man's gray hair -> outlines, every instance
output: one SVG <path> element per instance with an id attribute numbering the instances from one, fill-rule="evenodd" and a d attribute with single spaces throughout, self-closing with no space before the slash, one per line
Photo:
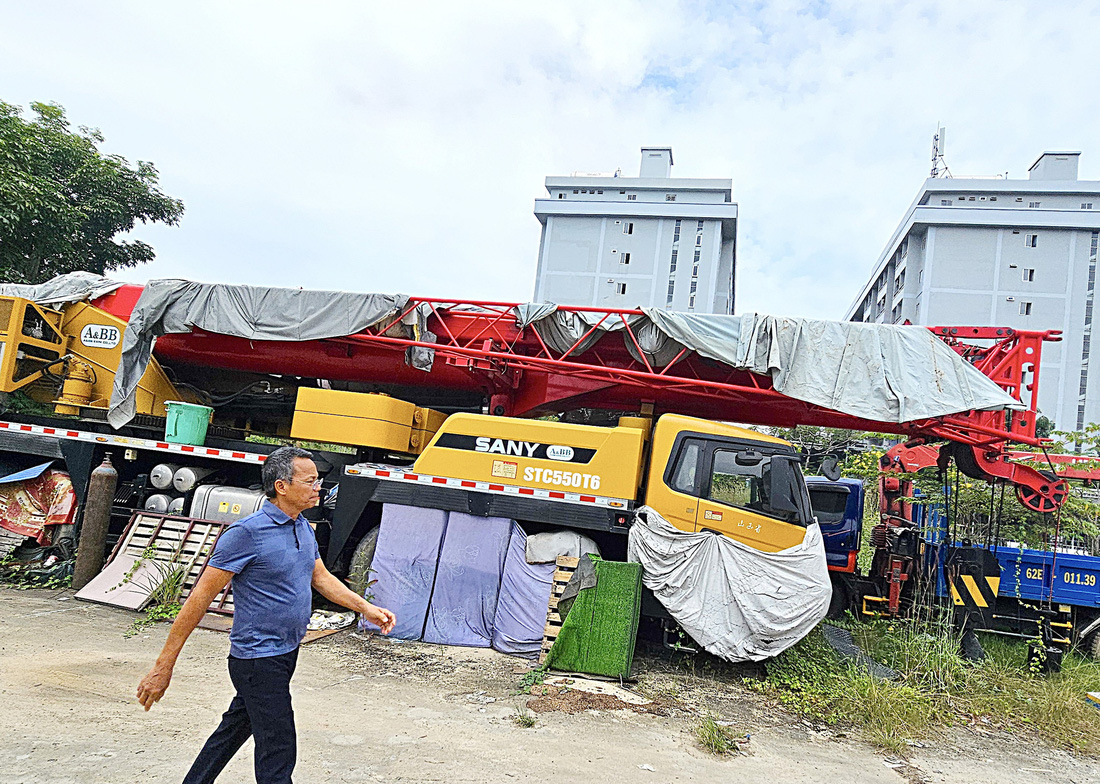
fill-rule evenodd
<path id="1" fill-rule="evenodd" d="M 265 495 L 269 498 L 276 498 L 275 481 L 282 480 L 288 483 L 292 481 L 294 474 L 294 461 L 299 458 L 312 459 L 312 453 L 299 447 L 289 445 L 278 448 L 267 457 L 262 467 L 262 482 Z"/>

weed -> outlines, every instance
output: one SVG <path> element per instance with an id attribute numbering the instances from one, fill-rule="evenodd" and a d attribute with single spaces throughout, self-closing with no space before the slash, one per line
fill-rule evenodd
<path id="1" fill-rule="evenodd" d="M 747 739 L 747 735 L 739 735 L 726 726 L 720 723 L 714 715 L 706 715 L 699 720 L 694 729 L 695 737 L 701 748 L 718 756 L 736 753 L 740 749 L 740 744 Z"/>
<path id="2" fill-rule="evenodd" d="M 146 608 L 144 616 L 135 620 L 124 633 L 124 637 L 129 638 L 158 622 L 175 619 L 182 607 L 180 600 L 188 573 L 187 565 L 180 563 L 177 556 L 166 562 L 155 558 L 157 548 L 151 547 L 146 549 L 120 582 L 110 590 L 119 588 L 128 583 L 134 582 L 146 591 L 150 600 Z M 136 583 L 136 575 L 142 563 L 150 563 L 153 567 L 156 574 L 143 576 L 141 583 Z"/>
<path id="3" fill-rule="evenodd" d="M 536 718 L 525 706 L 521 709 L 517 709 L 516 713 L 513 717 L 513 723 L 517 726 L 523 728 L 533 728 L 537 722 Z"/>
<path id="4" fill-rule="evenodd" d="M 522 679 L 519 685 L 519 694 L 530 694 L 532 687 L 543 683 L 543 681 L 547 673 L 547 668 L 544 664 L 525 674 Z"/>
<path id="5" fill-rule="evenodd" d="M 988 658 L 976 664 L 963 661 L 958 654 L 958 637 L 951 629 L 923 623 L 899 621 L 850 625 L 855 641 L 872 657 L 899 673 L 897 681 L 882 681 L 839 659 L 818 630 L 768 664 L 768 677 L 762 681 L 743 681 L 746 687 L 773 697 L 797 713 L 826 724 L 850 724 L 861 728 L 872 742 L 892 752 L 904 751 L 906 741 L 947 725 L 976 723 L 1008 731 L 1027 731 L 1063 747 L 1092 755 L 1100 751 L 1100 723 L 1083 696 L 1100 680 L 1100 664 L 1071 652 L 1065 655 L 1060 673 L 1036 677 L 1027 667 L 1027 642 L 985 634 L 981 639 Z"/>

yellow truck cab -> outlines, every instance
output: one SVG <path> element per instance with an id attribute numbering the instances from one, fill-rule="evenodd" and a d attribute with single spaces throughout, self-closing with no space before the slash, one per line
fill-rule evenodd
<path id="1" fill-rule="evenodd" d="M 646 504 L 684 531 L 714 531 L 763 552 L 777 552 L 803 542 L 812 514 L 796 451 L 789 443 L 743 427 L 674 414 L 661 415 L 655 423 L 648 417 L 622 417 L 614 428 L 463 413 L 447 416 L 410 466 L 398 467 L 387 462 L 357 464 L 346 468 L 333 521 L 328 557 L 334 564 L 345 546 L 351 547 L 377 520 L 381 503 L 392 503 L 512 518 L 541 530 L 554 526 L 582 529 L 613 552 L 626 548 L 624 535 L 633 521 L 633 509 Z M 385 429 L 386 423 L 379 421 L 364 427 Z"/>

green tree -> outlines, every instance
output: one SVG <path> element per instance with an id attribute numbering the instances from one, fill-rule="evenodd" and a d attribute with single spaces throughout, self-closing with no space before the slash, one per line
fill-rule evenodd
<path id="1" fill-rule="evenodd" d="M 177 224 L 184 210 L 182 202 L 166 195 L 157 187 L 158 173 L 152 162 L 138 161 L 134 168 L 121 156 L 103 154 L 97 147 L 105 140 L 99 130 L 80 126 L 75 132 L 58 104 L 31 103 L 34 119 L 24 120 L 21 108 L 0 101 L 0 281 L 37 284 L 63 273 L 85 270 L 102 274 L 110 270 L 131 267 L 154 259 L 153 247 L 139 240 L 115 239 L 120 234 L 132 230 L 137 221 Z"/>

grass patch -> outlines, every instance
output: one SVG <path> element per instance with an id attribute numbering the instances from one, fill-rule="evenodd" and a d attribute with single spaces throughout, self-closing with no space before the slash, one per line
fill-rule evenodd
<path id="1" fill-rule="evenodd" d="M 1100 689 L 1100 663 L 1072 652 L 1066 655 L 1061 673 L 1037 676 L 1027 669 L 1027 641 L 988 635 L 980 638 L 989 658 L 976 664 L 966 662 L 957 654 L 958 642 L 951 630 L 908 622 L 880 622 L 850 625 L 854 640 L 873 658 L 900 673 L 897 681 L 880 681 L 838 658 L 818 629 L 768 664 L 768 676 L 762 681 L 745 681 L 747 687 L 774 697 L 798 714 L 829 725 L 841 724 L 859 727 L 874 744 L 893 752 L 904 750 L 907 741 L 951 725 L 972 723 L 1012 732 L 1029 732 L 1066 749 L 1092 754 L 1100 754 L 1100 714 L 1084 700 L 1086 692 Z"/>
<path id="2" fill-rule="evenodd" d="M 532 687 L 542 684 L 547 674 L 547 665 L 544 664 L 526 673 L 521 680 L 517 694 L 530 694 Z"/>
<path id="3" fill-rule="evenodd" d="M 718 721 L 714 715 L 706 715 L 700 719 L 693 729 L 696 740 L 701 748 L 715 755 L 722 756 L 737 753 L 741 743 L 747 740 L 747 736 L 738 734 Z"/>
<path id="4" fill-rule="evenodd" d="M 517 712 L 513 717 L 513 723 L 517 726 L 523 728 L 533 728 L 537 722 L 536 717 L 529 711 L 525 707 L 521 710 L 517 710 Z"/>

